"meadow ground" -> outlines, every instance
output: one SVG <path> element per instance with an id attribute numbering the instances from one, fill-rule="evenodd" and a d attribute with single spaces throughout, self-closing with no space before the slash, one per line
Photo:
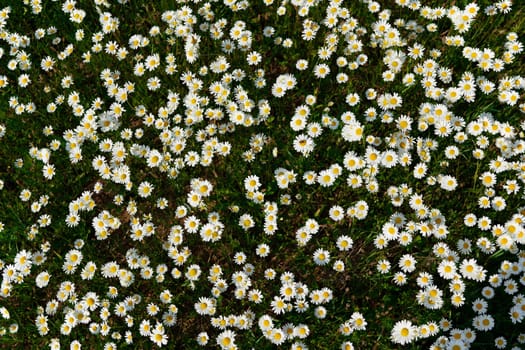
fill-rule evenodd
<path id="1" fill-rule="evenodd" d="M 522 40 L 525 32 L 525 1 L 389 1 L 249 0 L 183 1 L 98 0 L 0 1 L 0 349 L 128 349 L 167 347 L 175 349 L 519 349 L 525 347 L 525 190 L 525 70 Z"/>

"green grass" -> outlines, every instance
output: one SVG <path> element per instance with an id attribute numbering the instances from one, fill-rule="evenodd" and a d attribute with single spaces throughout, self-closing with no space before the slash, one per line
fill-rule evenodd
<path id="1" fill-rule="evenodd" d="M 238 349 L 289 348 L 299 340 L 311 349 L 339 349 L 346 340 L 359 349 L 430 348 L 440 340 L 453 338 L 454 332 L 442 328 L 436 335 L 414 339 L 405 345 L 393 342 L 390 334 L 397 321 L 408 320 L 417 327 L 444 319 L 451 321 L 453 330 L 476 330 L 475 342 L 464 347 L 492 348 L 496 337 L 504 336 L 509 349 L 523 343 L 522 322 L 512 324 L 508 311 L 515 305 L 523 307 L 523 244 L 515 241 L 515 249 L 506 249 L 489 230 L 465 226 L 464 218 L 469 212 L 504 226 L 523 219 L 523 188 L 513 195 L 503 187 L 514 179 L 523 187 L 523 153 L 503 153 L 499 134 L 484 132 L 488 142 L 483 159 L 475 159 L 472 152 L 480 147 L 474 134 L 461 144 L 453 137 L 486 112 L 496 121 L 509 124 L 515 131 L 508 148 L 523 147 L 523 53 L 519 53 L 499 72 L 482 70 L 462 55 L 463 48 L 445 45 L 445 36 L 460 34 L 447 16 L 432 21 L 393 1 L 381 1 L 381 9 L 391 10 L 387 23 L 415 21 L 423 30 L 419 34 L 399 25 L 399 35 L 406 43 L 386 48 L 373 44 L 374 25 L 380 14 L 371 12 L 365 2 L 342 3 L 356 21 L 355 38 L 363 43 L 361 52 L 345 53 L 345 36 L 337 32 L 337 48 L 328 60 L 319 59 L 318 50 L 332 30 L 322 24 L 329 3 L 319 2 L 302 18 L 292 4 L 286 4 L 286 15 L 278 15 L 278 2 L 269 6 L 254 0 L 246 10 L 234 11 L 223 2 L 208 3 L 215 16 L 208 24 L 225 19 L 223 39 L 215 40 L 198 26 L 205 22 L 204 3 L 165 1 L 153 2 L 127 1 L 97 6 L 120 21 L 117 29 L 101 37 L 102 52 L 92 52 L 94 35 L 102 30 L 95 2 L 78 1 L 75 7 L 86 12 L 82 23 L 72 23 L 59 2 L 46 2 L 40 14 L 32 14 L 30 5 L 10 4 L 9 18 L 0 27 L 7 39 L 12 32 L 30 37 L 30 46 L 21 49 L 30 55 L 31 70 L 8 69 L 8 62 L 16 57 L 7 40 L 0 40 L 0 72 L 10 84 L 0 89 L 0 123 L 6 130 L 0 149 L 0 224 L 0 261 L 3 274 L 21 251 L 35 253 L 50 245 L 42 265 L 33 264 L 20 283 L 11 284 L 9 297 L 0 296 L 0 304 L 10 312 L 10 319 L 0 319 L 0 348 L 42 348 L 57 338 L 64 348 L 76 339 L 87 349 L 102 349 L 111 342 L 120 348 L 147 348 L 158 347 L 138 330 L 143 319 L 155 326 L 171 303 L 178 308 L 176 324 L 165 327 L 169 348 L 198 349 L 197 334 L 207 332 L 210 338 L 207 348 L 219 348 L 216 338 L 224 331 L 213 326 L 211 315 L 199 315 L 193 306 L 202 297 L 212 297 L 213 283 L 208 279 L 211 266 L 220 265 L 229 288 L 216 297 L 216 316 L 238 316 L 251 312 L 254 325 L 245 330 L 231 325 Z M 421 105 L 446 103 L 427 96 L 418 76 L 411 87 L 402 82 L 403 77 L 431 57 L 431 49 L 441 50 L 434 63 L 453 71 L 449 84 L 436 79 L 442 89 L 458 85 L 465 71 L 477 78 L 483 76 L 495 84 L 495 91 L 485 95 L 478 90 L 474 101 L 447 102 L 448 110 L 466 123 L 445 137 L 436 136 L 431 122 L 426 130 L 417 126 L 427 118 L 420 114 Z M 374 242 L 392 215 L 402 214 L 408 223 L 423 224 L 431 222 L 431 217 L 420 218 L 409 204 L 409 194 L 398 207 L 388 194 L 388 188 L 404 185 L 421 196 L 429 211 L 443 215 L 448 234 L 443 240 L 414 231 L 411 243 L 403 247 L 396 239 L 380 250 Z M 485 15 L 484 11 L 493 2 L 478 0 L 479 12 L 464 36 L 465 46 L 492 50 L 497 58 L 506 52 L 507 33 L 515 32 L 523 41 L 525 6 L 517 0 L 508 14 Z M 72 131 L 77 137 L 86 112 L 98 97 L 105 103 L 93 113 L 98 119 L 114 102 L 101 75 L 105 69 L 119 73 L 114 82 L 120 87 L 132 82 L 134 90 L 122 104 L 124 111 L 115 130 L 93 129 L 96 140 L 81 141 L 82 161 L 71 163 L 65 134 Z M 376 168 L 377 193 L 366 188 L 366 167 L 351 172 L 344 164 L 346 154 L 351 151 L 363 159 L 372 145 L 380 155 L 391 149 L 401 155 L 401 149 L 387 145 L 392 137 L 400 137 L 395 121 L 403 114 L 413 119 L 408 135 L 412 140 L 411 165 Z M 294 310 L 279 315 L 272 311 L 271 300 L 280 293 L 280 275 L 290 272 L 311 291 L 329 288 L 334 298 L 324 305 L 328 316 L 319 320 L 312 304 L 303 314 Z M 174 213 L 181 204 L 204 225 L 210 213 L 218 213 L 223 227 L 221 240 L 206 243 L 198 233 L 185 232 L 179 248 L 187 247 L 191 253 L 182 266 L 177 266 L 165 247 L 171 228 L 185 222 Z M 229 100 L 240 108 L 236 89 L 242 88 L 255 107 L 245 112 L 255 119 L 250 127 L 229 123 L 228 104 L 215 100 L 208 87 L 223 79 L 225 74 L 212 72 L 213 62 L 222 54 L 230 63 L 226 73 L 242 70 L 246 78 L 228 84 Z M 90 333 L 89 323 L 101 323 L 100 306 L 90 313 L 91 322 L 75 326 L 69 335 L 60 334 L 68 309 L 74 309 L 88 292 L 96 293 L 110 310 L 108 335 Z M 452 306 L 448 280 L 438 274 L 439 262 L 456 257 L 458 272 L 461 261 L 473 258 L 487 273 L 482 282 L 457 274 L 465 285 L 463 307 Z M 303 131 L 293 131 L 289 125 L 297 106 L 304 104 L 308 95 L 316 96 L 307 121 L 323 126 L 313 151 L 306 156 L 294 150 L 294 138 Z M 194 64 L 186 59 L 184 38 L 171 34 L 162 16 L 187 6 L 195 16 L 193 30 L 200 38 L 199 55 Z M 472 321 L 477 314 L 471 308 L 493 274 L 516 283 L 516 294 L 507 293 L 504 286 L 495 287 L 495 298 L 485 300 L 496 325 L 490 332 L 477 330 Z M 493 196 L 502 196 L 508 205 L 501 211 L 480 208 L 477 200 L 487 192 L 479 177 L 490 168 L 490 162 L 500 156 L 515 166 L 498 174 Z M 199 112 L 222 110 L 222 120 L 207 119 L 187 126 L 187 116 L 196 111 L 183 102 L 190 89 L 180 78 L 191 71 L 203 86 L 196 93 L 210 101 Z M 262 315 L 272 315 L 275 327 L 306 324 L 310 334 L 303 340 L 296 337 L 278 346 L 269 341 L 257 323 Z M 254 268 L 249 289 L 260 289 L 265 299 L 259 304 L 235 296 L 234 274 L 244 268 L 233 257 L 240 251 Z M 443 306 L 432 310 L 416 303 L 418 273 L 432 274 L 434 286 L 443 292 Z M 226 157 L 215 152 L 210 165 L 176 165 L 190 150 L 200 154 L 212 138 L 231 144 L 231 151 Z M 406 54 L 415 42 L 426 47 L 421 59 L 406 57 L 393 82 L 382 79 L 388 48 Z M 132 189 L 103 177 L 92 167 L 92 160 L 102 154 L 110 166 L 128 165 Z M 153 272 L 161 263 L 169 267 L 163 281 L 141 278 L 140 270 L 128 265 L 125 254 L 131 249 L 148 258 Z M 179 106 L 166 118 L 164 127 L 149 125 L 134 112 L 140 104 L 156 117 L 160 107 L 166 107 L 169 90 L 179 94 Z M 230 29 L 240 20 L 252 34 L 251 48 L 227 53 L 221 50 L 221 40 L 230 38 Z M 396 93 L 403 98 L 402 106 L 391 110 L 394 122 L 383 122 L 378 102 L 366 99 L 365 90 L 373 87 L 378 95 Z M 146 159 L 131 153 L 139 145 L 169 155 L 168 167 L 177 168 L 176 178 L 158 167 L 148 167 Z M 30 147 L 49 148 L 53 139 L 61 142 L 58 150 L 51 152 L 50 163 L 56 167 L 56 175 L 49 181 L 42 176 L 43 163 L 30 155 Z M 302 175 L 308 171 L 321 172 L 336 164 L 342 166 L 342 173 L 330 187 L 306 183 Z M 91 220 L 105 210 L 120 222 L 106 240 L 97 240 Z M 498 83 L 505 77 L 519 77 L 518 102 L 514 106 L 498 101 Z M 89 191 L 95 208 L 79 212 L 80 224 L 70 228 L 65 221 L 71 202 Z M 208 180 L 214 188 L 201 207 L 191 207 L 186 199 L 195 179 Z M 363 128 L 363 135 L 356 143 L 343 140 L 341 114 L 351 111 Z M 368 214 L 361 220 L 346 214 L 341 222 L 330 219 L 330 208 L 339 204 L 345 211 L 360 201 L 368 203 Z M 117 277 L 103 278 L 102 266 L 112 260 L 134 275 L 134 283 L 122 287 Z M 55 315 L 43 311 L 66 280 L 75 284 L 75 296 L 60 304 Z M 163 129 L 177 132 L 177 126 L 187 131 L 185 151 L 178 154 L 160 138 Z M 408 254 L 416 260 L 416 270 L 407 274 L 407 284 L 399 287 L 393 281 L 401 257 Z M 121 163 L 111 161 L 112 155 L 99 150 L 99 142 L 106 139 L 122 143 L 128 155 Z M 281 98 L 270 93 L 277 78 L 286 72 L 294 75 L 298 84 Z M 65 257 L 81 239 L 83 260 L 73 275 L 63 272 Z M 305 246 L 298 246 L 295 233 L 310 219 L 316 219 L 320 229 Z M 135 320 L 131 327 L 114 310 L 118 303 L 138 294 L 143 300 L 127 313 Z M 243 181 L 252 174 L 259 178 L 264 199 L 260 204 L 248 198 Z M 344 336 L 339 329 L 357 311 L 368 322 L 365 328 Z M 266 235 L 264 203 L 277 203 L 277 232 Z M 134 72 L 135 64 L 154 54 L 159 54 L 161 66 L 138 77 Z M 137 242 L 130 238 L 135 223 L 153 222 L 156 234 Z M 321 26 L 314 40 L 306 41 L 300 37 L 306 17 Z M 344 56 L 351 63 L 364 53 L 368 63 L 354 70 L 336 66 L 336 57 Z M 7 102 L 15 95 L 22 104 L 35 103 L 35 112 L 18 114 Z M 286 188 L 279 187 L 274 171 L 280 167 L 296 174 Z M 103 51 L 111 40 L 129 51 L 122 61 Z M 453 175 L 459 184 L 453 192 L 440 188 L 439 176 Z M 85 114 L 76 117 L 67 99 L 77 91 Z M 128 41 L 135 33 L 149 38 L 148 46 L 131 50 Z M 330 252 L 330 262 L 323 267 L 314 262 L 313 255 L 320 247 Z M 98 266 L 93 280 L 84 280 L 79 273 L 89 260 Z M 41 311 L 48 317 L 48 333 L 40 336 L 35 321 Z M 191 264 L 198 264 L 203 273 L 193 284 L 184 274 Z M 503 262 L 521 264 L 520 271 L 508 278 L 500 270 Z M 143 199 L 136 189 L 143 180 L 155 186 L 152 195 Z M 347 251 L 338 250 L 336 242 L 341 235 L 352 237 L 353 247 Z M 332 72 L 324 79 L 315 78 L 313 68 L 325 62 Z M 470 3 L 427 1 L 423 5 L 464 8 Z M 438 242 L 446 243 L 453 253 L 441 258 L 432 251 Z M 423 180 L 413 177 L 414 166 L 423 161 L 429 170 Z M 245 59 L 250 50 L 260 52 L 263 61 L 251 67 Z M 245 231 L 238 223 L 242 214 L 251 214 L 255 226 Z M 40 68 L 40 61 L 49 55 L 56 60 L 54 70 L 46 72 Z M 496 247 L 488 255 L 475 245 L 482 236 Z M 35 279 L 44 270 L 52 276 L 46 288 L 38 288 Z M 345 180 L 350 174 L 361 175 L 364 185 L 352 189 Z M 58 32 L 36 40 L 35 29 L 54 26 Z M 175 55 L 176 72 L 170 76 L 165 70 L 167 55 Z M 390 272 L 380 275 L 375 265 L 384 258 L 392 264 Z M 33 213 L 30 205 L 46 194 L 50 203 Z M 469 238 L 473 251 L 460 254 L 457 241 Z M 431 157 L 426 159 L 417 142 L 437 141 L 435 149 L 424 149 Z M 263 69 L 266 86 L 259 89 L 253 84 L 258 69 Z M 456 159 L 446 159 L 445 148 L 456 144 L 460 154 Z M 268 116 L 261 115 L 256 104 L 265 99 L 272 109 Z M 344 102 L 347 94 L 356 92 L 361 102 L 353 107 Z M 147 79 L 158 76 L 162 87 L 154 91 L 147 88 Z M 65 101 L 51 114 L 45 108 L 60 95 Z M 267 257 L 260 257 L 254 251 L 263 242 L 272 250 Z M 253 136 L 263 134 L 266 141 L 257 149 L 250 144 Z M 41 215 L 50 214 L 52 222 L 48 227 L 37 227 Z M 169 304 L 163 304 L 158 297 L 166 289 L 174 296 Z M 32 81 L 25 89 L 16 82 L 25 72 Z M 71 43 L 74 51 L 62 61 L 57 55 Z M 303 73 L 295 68 L 298 59 L 308 60 L 309 66 Z M 365 112 L 373 106 L 379 114 L 375 120 L 366 120 Z M 120 133 L 127 128 L 144 136 L 127 139 Z M 146 310 L 149 303 L 155 303 L 161 311 L 152 317 Z M 266 280 L 264 273 L 270 267 L 278 273 L 275 280 Z M 345 72 L 349 79 L 341 85 L 335 82 L 336 74 Z M 155 203 L 161 196 L 169 201 L 168 207 L 160 210 Z M 292 38 L 293 45 L 287 49 L 274 40 Z M 343 273 L 331 268 L 337 259 L 346 264 Z M 107 297 L 110 285 L 119 288 L 115 300 Z M 266 25 L 276 29 L 272 38 L 262 35 Z M 24 188 L 33 193 L 25 203 L 19 197 Z M 61 83 L 67 75 L 74 81 L 69 88 Z M 170 274 L 175 267 L 183 274 L 178 280 Z M 134 343 L 126 345 L 125 333 L 132 333 Z M 159 26 L 159 35 L 148 34 L 152 26 Z M 339 125 L 331 130 L 326 121 L 337 120 Z M 81 41 L 74 36 L 79 28 L 85 33 Z M 136 202 L 136 213 L 130 213 L 129 201 Z M 124 196 L 122 205 L 113 202 L 116 195 Z M 42 132 L 47 125 L 53 128 L 52 136 Z M 253 161 L 245 161 L 249 149 L 254 153 Z M 209 67 L 206 76 L 198 72 L 203 65 Z M 94 193 L 95 183 L 103 184 L 101 192 Z M 438 26 L 436 31 L 425 30 L 432 22 Z M 289 206 L 282 202 L 285 195 L 291 196 Z M 91 52 L 89 63 L 82 55 Z M 8 330 L 15 323 L 17 332 Z M 221 131 L 209 133 L 211 127 Z"/>

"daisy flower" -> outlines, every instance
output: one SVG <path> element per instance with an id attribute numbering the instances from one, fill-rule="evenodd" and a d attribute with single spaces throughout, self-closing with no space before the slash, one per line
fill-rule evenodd
<path id="1" fill-rule="evenodd" d="M 249 214 L 243 214 L 239 219 L 239 226 L 240 226 L 245 230 L 247 230 L 255 226 L 255 223 L 251 215 Z"/>
<path id="2" fill-rule="evenodd" d="M 446 176 L 442 176 L 440 180 L 440 184 L 441 188 L 447 191 L 454 191 L 458 185 L 456 180 L 455 177 L 448 175 L 444 175 Z"/>
<path id="3" fill-rule="evenodd" d="M 391 265 L 389 261 L 384 259 L 379 261 L 378 262 L 376 266 L 376 267 L 379 273 L 384 274 L 388 273 L 390 271 Z"/>
<path id="4" fill-rule="evenodd" d="M 328 264 L 330 260 L 330 254 L 328 251 L 321 248 L 319 248 L 314 252 L 313 257 L 314 261 L 317 265 L 322 266 Z"/>
<path id="5" fill-rule="evenodd" d="M 336 260 L 333 265 L 333 269 L 338 272 L 343 272 L 345 269 L 345 265 L 343 261 L 341 260 Z"/>
<path id="6" fill-rule="evenodd" d="M 329 217 L 334 221 L 341 221 L 344 217 L 344 210 L 342 207 L 335 205 L 337 206 L 332 206 L 329 211 Z"/>
<path id="7" fill-rule="evenodd" d="M 260 257 L 265 257 L 269 255 L 270 251 L 270 247 L 266 244 L 262 243 L 263 244 L 259 244 L 256 249 L 256 254 Z"/>
<path id="8" fill-rule="evenodd" d="M 332 186 L 336 179 L 336 177 L 332 175 L 332 173 L 328 170 L 322 170 L 317 177 L 317 180 L 319 184 L 323 187 L 328 187 Z"/>
<path id="9" fill-rule="evenodd" d="M 262 57 L 258 52 L 254 51 L 251 51 L 247 56 L 247 61 L 249 65 L 256 65 L 260 63 L 262 59 Z"/>
<path id="10" fill-rule="evenodd" d="M 414 271 L 416 267 L 416 260 L 411 255 L 407 254 L 404 254 L 400 259 L 398 264 L 400 268 L 403 272 L 405 272 L 409 273 Z"/>
<path id="11" fill-rule="evenodd" d="M 341 236 L 339 236 L 336 242 L 336 244 L 339 250 L 342 251 L 347 251 L 351 249 L 353 245 L 353 241 L 350 237 L 343 235 Z"/>
<path id="12" fill-rule="evenodd" d="M 314 67 L 314 76 L 319 79 L 325 78 L 330 72 L 330 69 L 328 65 L 326 64 L 319 64 Z"/>
<path id="13" fill-rule="evenodd" d="M 418 338 L 418 332 L 417 327 L 407 320 L 402 320 L 397 322 L 396 322 L 391 332 L 390 338 L 393 343 L 404 345 L 409 344 Z"/>

